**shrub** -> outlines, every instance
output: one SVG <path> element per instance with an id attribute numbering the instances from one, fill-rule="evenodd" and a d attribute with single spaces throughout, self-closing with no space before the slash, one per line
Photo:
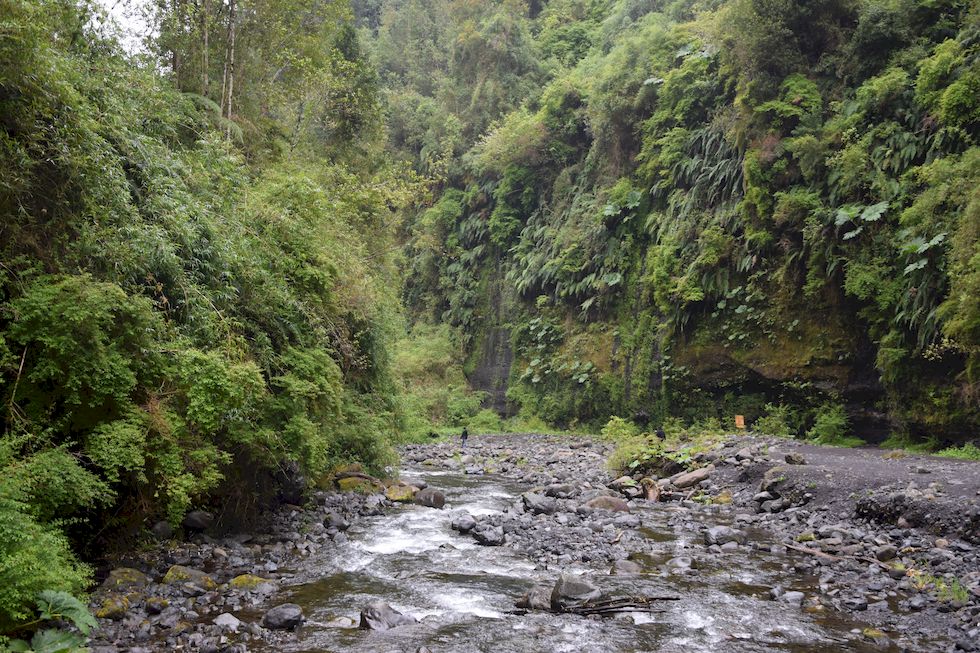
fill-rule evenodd
<path id="1" fill-rule="evenodd" d="M 848 418 L 843 405 L 837 404 L 825 404 L 816 411 L 814 425 L 806 432 L 806 437 L 820 444 L 840 446 L 858 446 L 864 443 L 860 439 L 847 436 L 848 432 Z"/>
<path id="2" fill-rule="evenodd" d="M 466 425 L 470 432 L 475 433 L 498 433 L 503 429 L 503 424 L 499 415 L 494 411 L 490 409 L 483 409 L 474 416 L 470 418 Z"/>
<path id="3" fill-rule="evenodd" d="M 752 427 L 754 431 L 762 434 L 780 437 L 793 437 L 795 434 L 790 425 L 792 408 L 783 404 L 778 404 L 766 403 L 766 414 L 756 420 Z"/>
<path id="4" fill-rule="evenodd" d="M 968 442 L 962 445 L 948 447 L 936 452 L 936 455 L 941 456 L 965 460 L 980 461 L 980 448 L 974 442 Z"/>
<path id="5" fill-rule="evenodd" d="M 41 524 L 33 516 L 22 495 L 8 478 L 0 482 L 0 635 L 10 632 L 32 617 L 37 596 L 44 590 L 60 590 L 75 593 L 81 592 L 90 581 L 90 570 L 75 558 L 65 537 L 55 528 Z"/>
<path id="6" fill-rule="evenodd" d="M 640 429 L 632 422 L 620 417 L 612 416 L 602 429 L 600 433 L 603 439 L 615 442 L 622 442 L 630 440 L 640 435 Z"/>

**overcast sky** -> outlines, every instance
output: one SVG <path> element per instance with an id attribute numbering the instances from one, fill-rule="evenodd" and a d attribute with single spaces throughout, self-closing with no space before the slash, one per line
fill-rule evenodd
<path id="1" fill-rule="evenodd" d="M 152 0 L 95 0 L 96 4 L 104 9 L 108 15 L 107 20 L 97 19 L 97 25 L 101 28 L 117 34 L 121 43 L 129 53 L 145 52 L 144 41 L 152 32 L 152 26 L 147 16 L 152 10 Z"/>

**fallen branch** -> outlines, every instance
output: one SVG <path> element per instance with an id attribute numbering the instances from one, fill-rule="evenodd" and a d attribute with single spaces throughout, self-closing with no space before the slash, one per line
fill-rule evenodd
<path id="1" fill-rule="evenodd" d="M 564 606 L 555 612 L 583 615 L 605 615 L 628 612 L 662 613 L 666 610 L 654 608 L 652 604 L 658 601 L 678 601 L 681 597 L 671 596 L 653 596 L 649 597 L 620 597 L 568 606 Z"/>
<path id="2" fill-rule="evenodd" d="M 891 566 L 876 559 L 862 556 L 839 556 L 830 554 L 820 550 L 788 543 L 783 543 L 787 548 L 796 551 L 809 554 L 832 561 L 843 561 L 847 560 L 860 562 L 873 563 L 886 570 L 892 570 Z"/>

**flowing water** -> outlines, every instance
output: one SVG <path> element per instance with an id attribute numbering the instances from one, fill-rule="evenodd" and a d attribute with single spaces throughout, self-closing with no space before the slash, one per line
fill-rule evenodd
<path id="1" fill-rule="evenodd" d="M 650 573 L 635 575 L 590 574 L 590 579 L 612 595 L 676 595 L 682 600 L 662 603 L 664 613 L 631 613 L 604 618 L 534 612 L 513 615 L 514 601 L 537 582 L 553 583 L 561 571 L 589 571 L 583 568 L 542 569 L 510 547 L 485 547 L 449 529 L 453 516 L 464 511 L 476 516 L 506 510 L 525 488 L 500 477 L 408 470 L 402 474 L 407 481 L 422 480 L 446 492 L 447 506 L 440 510 L 405 504 L 386 515 L 363 519 L 348 531 L 349 540 L 327 558 L 313 558 L 295 572 L 300 582 L 285 599 L 302 605 L 309 621 L 302 628 L 257 651 L 318 652 L 322 651 L 413 652 L 423 645 L 435 651 L 552 652 L 689 651 L 877 651 L 894 649 L 865 640 L 857 632 L 864 626 L 833 612 L 811 614 L 799 607 L 768 600 L 768 589 L 777 585 L 814 594 L 817 580 L 793 573 L 791 559 L 739 546 L 738 552 L 712 557 L 704 549 L 686 548 L 696 533 L 677 531 L 669 524 L 670 510 L 690 510 L 669 504 L 654 504 L 637 512 L 643 521 L 642 533 L 651 540 L 651 554 L 639 561 Z M 419 618 L 420 623 L 383 632 L 366 631 L 355 628 L 361 607 L 381 599 L 401 612 Z M 696 552 L 696 568 L 684 574 L 665 574 L 662 563 L 671 558 Z M 723 522 L 722 513 L 705 511 L 705 518 Z"/>

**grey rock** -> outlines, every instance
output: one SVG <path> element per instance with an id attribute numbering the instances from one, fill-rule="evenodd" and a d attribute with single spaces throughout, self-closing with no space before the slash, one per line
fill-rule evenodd
<path id="1" fill-rule="evenodd" d="M 378 631 L 384 631 L 401 626 L 418 623 L 415 618 L 401 613 L 395 610 L 388 604 L 382 601 L 378 601 L 370 604 L 361 611 L 359 627 L 362 629 L 366 629 Z"/>
<path id="2" fill-rule="evenodd" d="M 185 528 L 192 531 L 202 531 L 206 530 L 212 526 L 214 522 L 214 517 L 212 513 L 201 510 L 196 510 L 188 513 L 184 518 L 182 523 Z"/>
<path id="3" fill-rule="evenodd" d="M 324 519 L 324 526 L 335 529 L 339 531 L 343 531 L 348 529 L 350 525 L 349 521 L 343 517 L 340 513 L 331 510 Z"/>
<path id="4" fill-rule="evenodd" d="M 710 477 L 710 470 L 707 468 L 701 468 L 680 475 L 672 481 L 675 486 L 680 489 L 683 489 L 694 486 L 706 480 Z"/>
<path id="5" fill-rule="evenodd" d="M 155 523 L 150 529 L 153 536 L 159 540 L 170 540 L 173 536 L 173 529 L 169 522 L 162 520 Z"/>
<path id="6" fill-rule="evenodd" d="M 560 611 L 567 607 L 598 599 L 601 595 L 600 589 L 584 578 L 563 572 L 553 587 L 550 601 L 552 610 Z"/>
<path id="7" fill-rule="evenodd" d="M 643 572 L 643 567 L 634 561 L 626 559 L 621 559 L 614 562 L 610 573 L 616 575 L 622 575 L 639 574 Z"/>
<path id="8" fill-rule="evenodd" d="M 781 594 L 777 599 L 779 602 L 798 606 L 802 605 L 805 596 L 803 592 L 795 591 L 790 591 Z"/>
<path id="9" fill-rule="evenodd" d="M 897 547 L 887 544 L 878 547 L 875 551 L 875 558 L 883 562 L 891 560 L 895 558 L 897 554 Z"/>
<path id="10" fill-rule="evenodd" d="M 597 496 L 584 504 L 585 508 L 593 510 L 607 510 L 615 512 L 629 512 L 629 507 L 626 501 L 619 497 L 603 496 Z"/>
<path id="11" fill-rule="evenodd" d="M 440 509 L 445 505 L 445 495 L 440 491 L 433 488 L 426 488 L 416 493 L 414 498 L 414 502 L 419 505 Z"/>
<path id="12" fill-rule="evenodd" d="M 462 514 L 453 520 L 450 525 L 452 529 L 464 534 L 468 533 L 473 530 L 477 523 L 473 516 L 466 514 Z"/>
<path id="13" fill-rule="evenodd" d="M 530 512 L 534 514 L 542 514 L 549 515 L 553 514 L 557 511 L 558 507 L 556 500 L 537 493 L 529 492 L 522 495 L 524 507 Z"/>
<path id="14" fill-rule="evenodd" d="M 302 623 L 304 619 L 302 609 L 297 604 L 287 603 L 275 607 L 266 612 L 262 620 L 262 624 L 265 628 L 275 630 L 290 630 L 294 629 Z"/>
<path id="15" fill-rule="evenodd" d="M 525 594 L 516 603 L 516 607 L 526 609 L 548 611 L 551 609 L 551 596 L 553 588 L 547 585 L 536 585 Z"/>
<path id="16" fill-rule="evenodd" d="M 739 544 L 744 544 L 746 540 L 746 534 L 742 531 L 737 530 L 726 526 L 715 526 L 708 529 L 705 533 L 705 541 L 707 545 L 721 545 L 730 542 L 735 542 Z"/>
<path id="17" fill-rule="evenodd" d="M 224 631 L 237 632 L 241 625 L 241 621 L 233 615 L 227 612 L 219 615 L 213 620 L 213 623 Z"/>
<path id="18" fill-rule="evenodd" d="M 797 452 L 790 452 L 785 455 L 784 459 L 787 464 L 794 465 L 803 465 L 807 464 L 807 463 L 803 455 Z"/>
<path id="19" fill-rule="evenodd" d="M 506 537 L 502 528 L 493 526 L 489 524 L 478 524 L 470 533 L 479 544 L 486 546 L 500 546 L 505 543 Z"/>

